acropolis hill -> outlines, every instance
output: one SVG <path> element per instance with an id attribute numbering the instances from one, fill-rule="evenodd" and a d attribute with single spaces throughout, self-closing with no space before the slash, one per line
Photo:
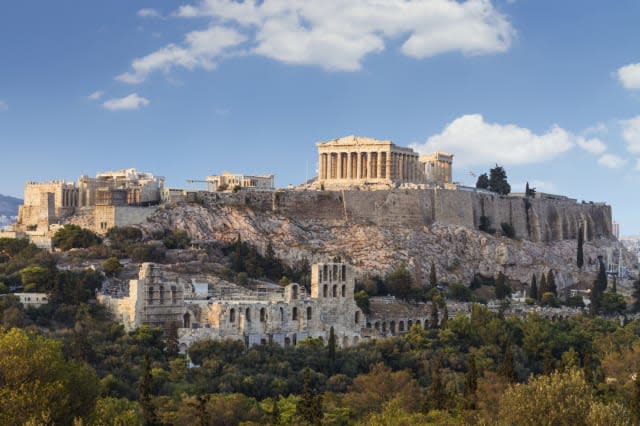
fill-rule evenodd
<path id="1" fill-rule="evenodd" d="M 554 269 L 558 274 L 559 287 L 586 280 L 587 276 L 575 266 L 575 240 L 581 228 L 585 232 L 585 258 L 594 259 L 613 246 L 611 207 L 602 203 L 580 203 L 567 197 L 547 194 L 502 196 L 488 191 L 460 186 L 451 182 L 452 155 L 443 152 L 421 157 L 409 148 L 398 147 L 389 141 L 351 136 L 317 144 L 319 175 L 314 184 L 286 190 L 274 190 L 266 180 L 261 188 L 241 187 L 242 182 L 260 182 L 261 177 L 243 178 L 233 174 L 238 191 L 188 191 L 163 188 L 163 179 L 133 169 L 96 175 L 96 179 L 82 177 L 78 184 L 56 183 L 65 187 L 58 191 L 55 183 L 27 184 L 25 202 L 17 229 L 55 229 L 54 223 L 76 223 L 103 234 L 112 226 L 135 225 L 151 235 L 154 230 L 178 228 L 187 230 L 193 240 L 233 242 L 239 237 L 263 250 L 270 241 L 278 255 L 291 263 L 305 257 L 312 261 L 338 255 L 357 267 L 360 273 L 383 273 L 401 262 L 426 274 L 431 262 L 435 262 L 441 276 L 448 281 L 469 283 L 477 273 L 492 276 L 501 270 L 510 280 L 528 283 L 532 274 Z M 481 218 L 498 230 L 496 236 L 479 231 Z M 513 227 L 515 239 L 500 236 L 501 223 Z M 220 177 L 211 176 L 212 181 L 221 186 Z"/>

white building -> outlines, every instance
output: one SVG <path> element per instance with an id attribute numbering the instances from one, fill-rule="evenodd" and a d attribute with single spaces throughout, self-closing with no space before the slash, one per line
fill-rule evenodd
<path id="1" fill-rule="evenodd" d="M 206 178 L 207 186 L 207 190 L 212 192 L 219 191 L 239 189 L 243 190 L 266 191 L 271 191 L 275 189 L 275 180 L 273 174 L 269 174 L 254 176 L 236 173 L 225 172 L 220 175 L 211 175 Z"/>

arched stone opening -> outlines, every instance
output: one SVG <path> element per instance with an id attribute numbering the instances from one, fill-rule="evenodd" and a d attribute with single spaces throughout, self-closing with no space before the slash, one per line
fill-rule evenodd
<path id="1" fill-rule="evenodd" d="M 191 317 L 189 313 L 188 312 L 183 315 L 183 328 L 190 328 L 191 326 Z"/>
<path id="2" fill-rule="evenodd" d="M 341 290 L 341 296 L 344 297 L 346 296 L 346 286 L 344 285 L 342 285 Z"/>
<path id="3" fill-rule="evenodd" d="M 334 285 L 332 289 L 332 295 L 334 298 L 337 297 L 337 285 Z"/>
<path id="4" fill-rule="evenodd" d="M 265 322 L 266 320 L 266 310 L 265 308 L 261 308 L 260 311 L 260 322 Z"/>
<path id="5" fill-rule="evenodd" d="M 306 314 L 307 312 L 307 321 L 313 320 L 312 319 L 312 309 L 311 307 L 307 307 Z"/>
<path id="6" fill-rule="evenodd" d="M 235 321 L 235 315 L 236 313 L 234 308 L 231 308 L 229 312 L 229 321 L 230 323 L 234 323 Z"/>
<path id="7" fill-rule="evenodd" d="M 246 308 L 245 313 L 245 318 L 247 322 L 251 322 L 251 312 L 250 308 Z"/>
<path id="8" fill-rule="evenodd" d="M 297 307 L 293 307 L 292 310 L 292 320 L 294 321 L 298 320 L 298 309 Z"/>

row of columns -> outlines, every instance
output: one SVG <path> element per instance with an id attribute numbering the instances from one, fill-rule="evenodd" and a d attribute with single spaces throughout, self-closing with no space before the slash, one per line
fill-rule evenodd
<path id="1" fill-rule="evenodd" d="M 320 180 L 333 180 L 340 179 L 355 180 L 378 179 L 408 181 L 414 181 L 418 179 L 418 172 L 417 157 L 406 154 L 391 152 L 342 152 L 320 153 Z"/>

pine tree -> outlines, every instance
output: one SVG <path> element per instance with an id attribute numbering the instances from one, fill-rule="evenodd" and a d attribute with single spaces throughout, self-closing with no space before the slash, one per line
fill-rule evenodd
<path id="1" fill-rule="evenodd" d="M 536 275 L 534 274 L 533 274 L 529 293 L 529 297 L 534 300 L 538 300 L 538 292 Z"/>
<path id="2" fill-rule="evenodd" d="M 312 388 L 311 381 L 311 370 L 307 367 L 304 371 L 303 385 L 303 389 L 300 396 L 301 398 L 296 407 L 296 412 L 299 417 L 311 425 L 320 425 L 323 417 L 322 408 L 322 394 L 317 392 Z"/>
<path id="3" fill-rule="evenodd" d="M 590 349 L 586 349 L 583 358 L 583 371 L 585 379 L 589 384 L 593 384 L 593 371 L 591 351 Z"/>
<path id="4" fill-rule="evenodd" d="M 161 424 L 158 420 L 152 398 L 153 398 L 153 393 L 152 389 L 153 385 L 153 378 L 151 372 L 151 362 L 149 354 L 147 352 L 144 357 L 143 371 L 138 388 L 139 398 L 138 396 L 138 401 L 142 410 L 145 426 L 158 426 Z"/>
<path id="5" fill-rule="evenodd" d="M 544 350 L 543 355 L 543 373 L 544 375 L 548 375 L 552 373 L 554 369 L 553 365 L 554 361 L 551 350 L 548 348 Z"/>
<path id="6" fill-rule="evenodd" d="M 547 277 L 547 285 L 548 291 L 553 293 L 553 294 L 557 296 L 557 289 L 555 281 L 555 276 L 553 272 L 554 271 L 550 269 L 548 272 Z"/>
<path id="7" fill-rule="evenodd" d="M 436 288 L 437 286 L 437 279 L 436 268 L 434 263 L 432 260 L 431 264 L 431 268 L 429 278 L 430 289 Z"/>
<path id="8" fill-rule="evenodd" d="M 489 187 L 489 180 L 488 176 L 485 172 L 484 174 L 479 175 L 476 184 L 476 188 L 481 189 L 488 189 Z"/>
<path id="9" fill-rule="evenodd" d="M 584 253 L 583 249 L 584 241 L 584 231 L 582 226 L 580 226 L 578 234 L 577 251 L 577 265 L 581 270 L 584 264 Z"/>
<path id="10" fill-rule="evenodd" d="M 511 191 L 511 187 L 507 180 L 507 176 L 504 168 L 496 164 L 496 167 L 490 169 L 489 178 L 489 189 L 492 191 L 502 195 L 508 195 Z"/>
<path id="11" fill-rule="evenodd" d="M 273 426 L 279 426 L 281 423 L 281 416 L 280 409 L 278 403 L 277 397 L 274 397 L 272 401 L 272 405 L 270 415 L 270 425 Z"/>

